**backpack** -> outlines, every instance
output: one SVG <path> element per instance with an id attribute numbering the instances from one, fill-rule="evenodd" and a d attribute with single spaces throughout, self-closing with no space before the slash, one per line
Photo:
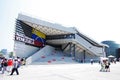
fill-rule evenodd
<path id="1" fill-rule="evenodd" d="M 4 66 L 8 66 L 7 62 L 3 62 L 5 63 L 3 64 Z"/>

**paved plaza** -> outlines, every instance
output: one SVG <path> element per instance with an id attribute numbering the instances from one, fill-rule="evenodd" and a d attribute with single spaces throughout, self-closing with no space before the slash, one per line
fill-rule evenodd
<path id="1" fill-rule="evenodd" d="M 19 73 L 21 74 L 17 75 L 15 74 L 11 76 L 6 72 L 5 74 L 0 74 L 0 80 L 120 80 L 120 63 L 114 64 L 113 63 L 110 65 L 111 71 L 109 72 L 99 72 L 100 68 L 100 65 L 97 63 L 96 63 L 92 65 L 90 63 L 82 64 L 75 63 L 71 64 L 51 64 L 45 65 L 47 64 L 43 65 L 27 65 L 20 68 L 19 69 Z"/>

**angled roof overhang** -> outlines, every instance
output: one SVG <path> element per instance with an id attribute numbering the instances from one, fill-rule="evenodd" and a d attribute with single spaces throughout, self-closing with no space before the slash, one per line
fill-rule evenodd
<path id="1" fill-rule="evenodd" d="M 56 24 L 48 22 L 36 19 L 37 18 L 33 18 L 25 15 L 19 14 L 18 19 L 19 20 L 23 21 L 23 22 L 32 27 L 42 32 L 47 35 L 58 35 L 67 34 L 76 33 L 76 31 L 72 28 L 65 27 L 61 25 L 54 23 Z"/>
<path id="2" fill-rule="evenodd" d="M 81 33 L 76 29 L 74 28 L 69 27 L 71 28 L 65 27 L 64 26 L 54 23 L 52 23 L 37 19 L 37 18 L 30 17 L 22 14 L 19 14 L 18 18 L 17 19 L 22 21 L 32 27 L 42 32 L 48 36 L 49 35 L 57 35 L 70 34 L 74 34 L 78 33 L 79 35 L 80 36 L 91 44 L 98 47 L 102 47 L 104 46 L 94 41 Z M 56 40 L 59 41 L 64 41 L 62 40 Z M 60 42 L 63 43 L 65 42 Z"/>

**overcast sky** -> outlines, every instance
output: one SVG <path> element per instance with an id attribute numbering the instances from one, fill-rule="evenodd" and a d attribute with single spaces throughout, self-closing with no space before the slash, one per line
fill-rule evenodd
<path id="1" fill-rule="evenodd" d="M 70 27 L 75 27 L 81 32 L 99 43 L 102 41 L 107 40 L 112 40 L 118 42 L 116 43 L 120 43 L 120 29 L 119 31 L 120 23 L 120 0 L 0 0 L 0 42 L 0 50 L 4 48 L 7 49 L 9 50 L 7 51 L 11 51 L 13 50 L 14 38 L 15 18 L 16 19 L 18 15 L 18 13 L 25 13 L 36 17 L 39 19 L 45 20 L 61 24 L 62 25 Z"/>

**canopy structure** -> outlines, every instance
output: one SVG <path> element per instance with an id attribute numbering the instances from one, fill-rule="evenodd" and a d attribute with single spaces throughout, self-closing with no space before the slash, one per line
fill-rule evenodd
<path id="1" fill-rule="evenodd" d="M 116 56 L 110 55 L 109 54 L 108 58 L 114 58 Z"/>

